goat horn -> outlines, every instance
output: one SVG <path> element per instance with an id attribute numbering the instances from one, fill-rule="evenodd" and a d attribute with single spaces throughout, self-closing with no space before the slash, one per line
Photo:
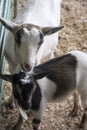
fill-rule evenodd
<path id="1" fill-rule="evenodd" d="M 4 18 L 0 17 L 0 21 L 4 26 L 5 27 L 10 31 L 13 33 L 14 33 L 18 26 L 18 25 Z"/>
<path id="2" fill-rule="evenodd" d="M 43 34 L 46 35 L 50 35 L 57 32 L 63 28 L 65 27 L 63 26 L 59 26 L 61 27 L 43 27 L 42 30 Z"/>

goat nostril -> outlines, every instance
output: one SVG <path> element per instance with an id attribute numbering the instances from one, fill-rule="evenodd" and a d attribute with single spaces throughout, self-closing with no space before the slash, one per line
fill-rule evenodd
<path id="1" fill-rule="evenodd" d="M 25 68 L 28 70 L 31 70 L 32 67 L 28 64 L 25 64 Z"/>

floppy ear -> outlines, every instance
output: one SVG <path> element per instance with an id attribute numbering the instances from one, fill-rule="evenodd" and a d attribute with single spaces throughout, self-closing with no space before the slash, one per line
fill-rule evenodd
<path id="1" fill-rule="evenodd" d="M 40 71 L 34 72 L 33 73 L 34 79 L 36 80 L 46 77 L 44 76 L 48 76 L 52 71 L 53 70 L 44 70 L 46 71 L 41 70 Z"/>
<path id="2" fill-rule="evenodd" d="M 18 28 L 18 25 L 14 23 L 13 22 L 1 17 L 0 16 L 0 21 L 4 26 L 5 27 L 14 34 L 16 29 Z"/>
<path id="3" fill-rule="evenodd" d="M 3 80 L 7 81 L 12 82 L 12 75 L 0 74 L 0 78 Z"/>
<path id="4" fill-rule="evenodd" d="M 50 35 L 57 32 L 63 28 L 65 27 L 63 26 L 59 26 L 61 27 L 44 27 L 43 26 L 42 31 L 45 36 L 47 35 Z"/>

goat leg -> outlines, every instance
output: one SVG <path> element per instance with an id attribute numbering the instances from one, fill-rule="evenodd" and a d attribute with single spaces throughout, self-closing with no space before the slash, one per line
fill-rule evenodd
<path id="1" fill-rule="evenodd" d="M 38 130 L 41 120 L 34 118 L 32 122 L 33 130 Z"/>
<path id="2" fill-rule="evenodd" d="M 80 123 L 79 128 L 84 128 L 85 126 L 85 125 L 87 118 L 87 108 L 85 109 L 84 110 L 84 114 L 83 112 L 82 118 Z"/>
<path id="3" fill-rule="evenodd" d="M 75 91 L 73 95 L 74 101 L 74 106 L 72 111 L 69 115 L 74 117 L 78 115 L 80 104 L 80 99 L 77 91 Z"/>
<path id="4" fill-rule="evenodd" d="M 21 130 L 22 128 L 23 121 L 23 117 L 21 115 L 20 113 L 18 121 L 14 127 L 13 130 Z"/>

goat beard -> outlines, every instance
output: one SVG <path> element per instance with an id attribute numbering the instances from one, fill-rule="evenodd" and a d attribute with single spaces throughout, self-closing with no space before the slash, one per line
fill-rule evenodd
<path id="1" fill-rule="evenodd" d="M 26 112 L 20 107 L 18 105 L 18 108 L 20 112 L 20 113 L 24 120 L 28 120 L 28 116 Z"/>
<path id="2" fill-rule="evenodd" d="M 24 120 L 28 120 L 28 116 L 25 110 L 22 109 L 18 104 L 16 99 L 14 97 L 14 102 L 15 104 L 18 108 L 20 113 Z M 27 111 L 30 112 L 32 110 L 30 109 Z"/>

